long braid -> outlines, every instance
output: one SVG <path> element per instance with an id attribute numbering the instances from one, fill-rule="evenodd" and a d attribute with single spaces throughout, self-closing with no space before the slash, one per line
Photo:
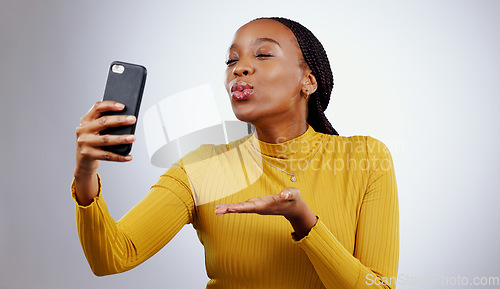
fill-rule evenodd
<path id="1" fill-rule="evenodd" d="M 270 19 L 280 22 L 292 31 L 296 38 L 303 55 L 304 60 L 316 78 L 318 85 L 317 89 L 310 97 L 308 104 L 308 114 L 307 121 L 316 131 L 328 134 L 339 135 L 325 116 L 324 112 L 328 106 L 333 86 L 333 76 L 329 61 L 325 50 L 320 42 L 311 31 L 299 23 L 289 19 L 278 17 L 272 17 L 270 18 L 259 18 L 254 20 L 265 19 Z"/>

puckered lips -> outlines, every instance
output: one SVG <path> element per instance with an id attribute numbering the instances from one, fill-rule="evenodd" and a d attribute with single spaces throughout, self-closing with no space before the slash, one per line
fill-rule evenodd
<path id="1" fill-rule="evenodd" d="M 243 100 L 247 100 L 254 90 L 252 85 L 243 81 L 239 81 L 234 83 L 231 87 L 231 92 L 232 98 L 239 101 Z"/>

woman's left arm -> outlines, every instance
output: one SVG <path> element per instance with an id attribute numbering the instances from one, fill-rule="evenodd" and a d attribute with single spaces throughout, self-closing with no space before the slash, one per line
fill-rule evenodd
<path id="1" fill-rule="evenodd" d="M 308 255 L 323 283 L 328 288 L 334 288 L 340 284 L 342 288 L 389 288 L 393 289 L 396 287 L 399 255 L 399 219 L 397 190 L 392 159 L 387 147 L 381 142 L 367 136 L 367 157 L 370 163 L 368 183 L 363 197 L 357 225 L 354 255 L 347 251 L 320 219 L 307 236 L 297 242 Z"/>
<path id="2" fill-rule="evenodd" d="M 317 219 L 309 209 L 301 197 L 298 189 L 290 187 L 276 195 L 254 198 L 241 203 L 233 204 L 222 204 L 217 207 L 216 214 L 235 213 L 256 213 L 266 215 L 283 215 L 289 220 L 295 231 L 295 241 L 305 251 L 319 276 L 326 288 L 338 288 L 340 284 L 342 288 L 396 288 L 399 253 L 399 228 L 398 203 L 396 183 L 391 155 L 385 145 L 377 140 L 367 136 L 366 155 L 370 164 L 368 185 L 362 201 L 356 233 L 356 241 L 354 255 L 346 249 L 323 223 L 321 219 Z"/>

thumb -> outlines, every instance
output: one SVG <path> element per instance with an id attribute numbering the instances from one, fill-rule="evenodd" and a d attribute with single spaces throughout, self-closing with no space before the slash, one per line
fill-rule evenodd
<path id="1" fill-rule="evenodd" d="M 286 200 L 290 201 L 295 199 L 296 196 L 295 195 L 292 191 L 288 189 L 285 189 L 280 192 L 280 197 L 282 200 Z"/>

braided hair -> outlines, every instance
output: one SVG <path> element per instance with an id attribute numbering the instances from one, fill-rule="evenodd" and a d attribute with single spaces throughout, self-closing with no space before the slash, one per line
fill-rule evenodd
<path id="1" fill-rule="evenodd" d="M 333 127 L 326 117 L 324 113 L 329 103 L 332 89 L 333 89 L 333 76 L 329 61 L 325 50 L 320 42 L 309 29 L 297 22 L 289 19 L 278 17 L 265 17 L 252 20 L 269 19 L 279 22 L 291 30 L 296 38 L 303 56 L 304 61 L 311 70 L 317 81 L 318 85 L 317 89 L 310 97 L 308 104 L 308 115 L 307 120 L 308 124 L 312 126 L 315 131 L 327 134 L 338 135 L 338 133 Z"/>

